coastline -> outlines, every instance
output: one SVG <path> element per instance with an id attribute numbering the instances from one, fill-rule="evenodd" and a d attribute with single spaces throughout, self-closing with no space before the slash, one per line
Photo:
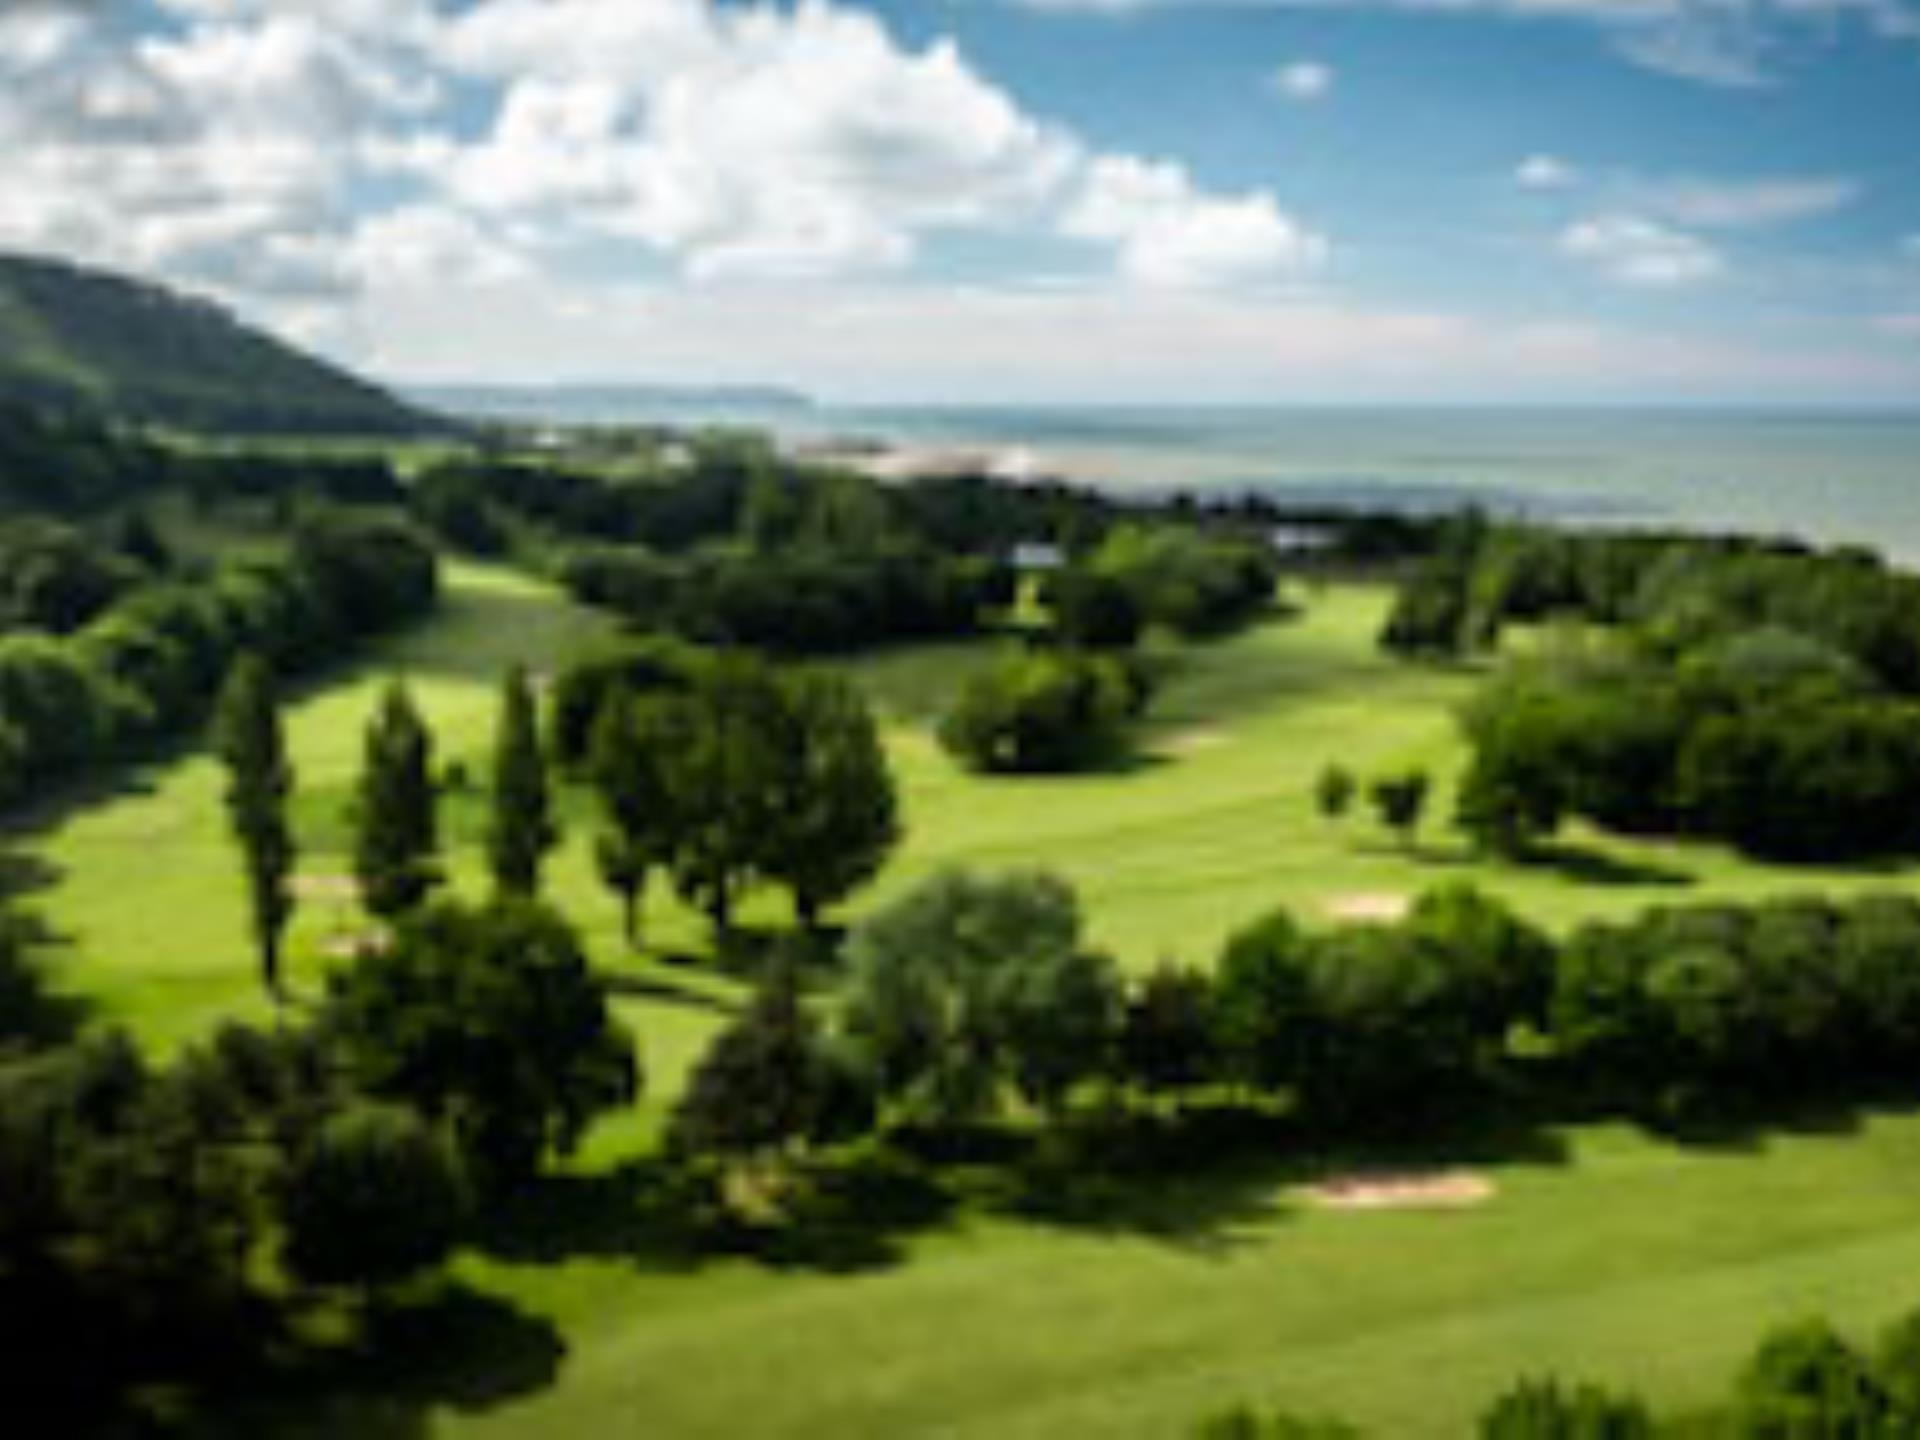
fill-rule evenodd
<path id="1" fill-rule="evenodd" d="M 1057 480 L 1119 494 L 1252 493 L 1303 506 L 1392 509 L 1424 513 L 1476 504 L 1496 514 L 1585 528 L 1656 528 L 1774 535 L 1820 546 L 1863 545 L 1908 568 L 1920 567 L 1920 414 L 1631 410 L 1441 412 L 1413 409 L 1356 412 L 1250 411 L 1197 416 L 1191 411 L 900 410 L 819 411 L 805 427 L 769 427 L 788 453 L 848 466 L 890 481 L 972 471 L 1024 483 Z"/>

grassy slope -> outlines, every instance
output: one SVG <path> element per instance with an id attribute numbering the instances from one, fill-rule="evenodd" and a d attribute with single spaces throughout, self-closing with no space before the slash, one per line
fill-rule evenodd
<path id="1" fill-rule="evenodd" d="M 847 1278 L 716 1262 L 693 1278 L 652 1262 L 621 1234 L 593 1236 L 592 1254 L 545 1266 L 470 1258 L 465 1277 L 557 1325 L 568 1349 L 557 1385 L 512 1404 L 455 1406 L 434 1434 L 1173 1436 L 1199 1411 L 1226 1398 L 1268 1396 L 1349 1411 L 1393 1434 L 1445 1433 L 1515 1368 L 1555 1366 L 1641 1383 L 1680 1401 L 1712 1390 L 1765 1319 L 1814 1307 L 1871 1321 L 1917 1297 L 1890 1279 L 1920 1270 L 1920 1118 L 1880 1117 L 1859 1134 L 1779 1139 L 1759 1153 L 1683 1151 L 1610 1129 L 1572 1136 L 1571 1163 L 1518 1162 L 1500 1171 L 1501 1199 L 1470 1215 L 1305 1214 L 1274 1174 L 1174 1188 L 1139 1204 L 1134 1228 L 1065 1230 L 978 1215 L 910 1242 L 906 1263 Z M 1314 913 L 1331 898 L 1473 874 L 1555 924 L 1660 898 L 1889 882 L 1892 876 L 1783 874 L 1713 852 L 1593 843 L 1621 874 L 1656 864 L 1690 883 L 1588 884 L 1572 873 L 1484 871 L 1444 844 L 1406 856 L 1358 820 L 1330 827 L 1310 811 L 1311 776 L 1332 756 L 1362 770 L 1413 760 L 1457 764 L 1448 709 L 1470 677 L 1391 665 L 1370 654 L 1379 596 L 1343 590 L 1294 625 L 1270 627 L 1182 658 L 1142 764 L 1127 774 L 1062 781 L 981 782 L 957 775 L 912 720 L 933 710 L 969 654 L 906 652 L 859 667 L 890 712 L 912 836 L 882 895 L 946 859 L 1054 864 L 1081 882 L 1096 932 L 1136 965 L 1167 951 L 1202 960 L 1230 927 L 1279 900 Z M 80 940 L 67 973 L 111 1015 L 167 1046 L 232 1013 L 259 1014 L 211 763 L 193 755 L 57 825 L 36 848 L 60 874 L 42 898 L 49 917 Z M 385 673 L 408 673 L 444 747 L 482 769 L 498 667 L 515 658 L 540 666 L 599 625 L 522 580 L 471 569 L 456 573 L 446 614 L 300 702 L 291 722 L 309 838 L 336 842 L 360 724 Z M 716 1020 L 703 1005 L 627 1002 L 645 1044 L 656 1108 Z M 590 881 L 579 823 L 552 886 L 610 966 L 637 967 L 614 949 L 612 908 Z M 350 1395 L 259 1426 L 302 1433 L 367 1433 L 367 1412 Z M 323 939 L 353 922 L 333 903 L 316 902 L 301 921 L 299 975 L 316 984 Z M 658 1109 L 600 1130 L 582 1164 L 592 1170 L 633 1151 Z M 657 904 L 662 937 L 682 947 L 699 935 L 690 918 Z M 703 994 L 725 989 L 697 972 L 653 966 L 654 977 Z M 308 870 L 338 872 L 338 855 L 314 854 Z"/>

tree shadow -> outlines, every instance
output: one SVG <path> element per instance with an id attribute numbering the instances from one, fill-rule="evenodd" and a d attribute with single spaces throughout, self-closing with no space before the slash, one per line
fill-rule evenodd
<path id="1" fill-rule="evenodd" d="M 71 950 L 71 938 L 52 930 L 41 916 L 29 910 L 12 908 L 0 911 L 0 1048 L 15 1043 L 34 1048 L 62 1043 L 76 1037 L 94 1010 L 93 1002 L 85 996 L 59 988 L 53 978 L 56 958 Z"/>
<path id="2" fill-rule="evenodd" d="M 903 1259 L 905 1238 L 946 1223 L 955 1208 L 955 1196 L 937 1173 L 909 1156 L 875 1145 L 795 1162 L 792 1185 L 774 1210 L 749 1216 L 727 1202 L 725 1177 L 717 1167 L 682 1165 L 663 1158 L 635 1161 L 592 1175 L 546 1177 L 495 1206 L 473 1241 L 484 1254 L 520 1263 L 549 1264 L 582 1257 L 621 1261 L 647 1272 L 688 1273 L 722 1258 L 751 1258 L 772 1268 L 847 1273 L 888 1268 Z"/>
<path id="3" fill-rule="evenodd" d="M 603 975 L 602 982 L 608 993 L 616 997 L 655 1001 L 667 1004 L 699 1009 L 730 1017 L 740 1012 L 739 1002 L 690 986 L 677 983 L 673 978 L 656 974 L 624 975 L 615 973 Z"/>
<path id="4" fill-rule="evenodd" d="M 551 1321 L 529 1315 L 498 1297 L 456 1283 L 419 1302 L 377 1306 L 368 1312 L 357 1347 L 346 1359 L 344 1379 L 424 1407 L 445 1406 L 464 1412 L 479 1412 L 551 1387 L 558 1377 L 567 1348 Z"/>
<path id="5" fill-rule="evenodd" d="M 29 798 L 0 814 L 0 842 L 16 842 L 44 837 L 85 812 L 118 800 L 150 797 L 158 793 L 163 775 L 201 746 L 201 738 L 197 729 L 193 734 L 149 741 L 132 758 L 102 761 L 97 768 L 55 779 Z M 60 871 L 37 856 L 9 852 L 26 865 L 30 884 L 37 889 L 58 879 Z"/>
<path id="6" fill-rule="evenodd" d="M 1716 1103 L 1679 1101 L 1658 1112 L 1636 1117 L 1645 1132 L 1684 1148 L 1723 1153 L 1749 1155 L 1762 1153 L 1771 1141 L 1784 1136 L 1844 1138 L 1859 1133 L 1871 1111 L 1911 1111 L 1911 1097 L 1890 1097 L 1880 1105 L 1870 1100 L 1829 1097 L 1770 1103 L 1762 1096 L 1728 1099 L 1723 1097 Z"/>
<path id="7" fill-rule="evenodd" d="M 697 1269 L 706 1259 L 706 1195 L 684 1170 L 661 1159 L 632 1160 L 605 1171 L 540 1176 L 488 1206 L 470 1242 L 485 1255 L 517 1263 L 552 1264 L 578 1258 L 622 1260 L 647 1271 L 680 1272 Z"/>
<path id="8" fill-rule="evenodd" d="M 407 1299 L 376 1301 L 364 1311 L 350 1339 L 321 1347 L 280 1336 L 252 1371 L 174 1399 L 137 1434 L 192 1436 L 199 1440 L 255 1440 L 262 1436 L 353 1436 L 357 1440 L 421 1440 L 435 1432 L 434 1413 L 442 1408 L 475 1415 L 553 1387 L 567 1351 L 556 1326 L 497 1297 L 456 1282 Z"/>
<path id="9" fill-rule="evenodd" d="M 1545 841 L 1534 844 L 1523 854 L 1501 862 L 1520 870 L 1556 874 L 1573 882 L 1606 887 L 1654 887 L 1683 888 L 1698 885 L 1698 877 L 1689 870 L 1565 841 Z M 1433 869 L 1484 869 L 1490 857 L 1471 845 L 1421 838 L 1407 844 L 1383 839 L 1359 840 L 1353 847 L 1363 854 L 1396 856 Z"/>
<path id="10" fill-rule="evenodd" d="M 1697 877 L 1690 872 L 1659 863 L 1565 842 L 1551 842 L 1537 845 L 1522 862 L 1532 868 L 1550 870 L 1579 883 L 1602 886 L 1683 888 L 1697 884 Z"/>
<path id="11" fill-rule="evenodd" d="M 1284 1192 L 1291 1175 L 1290 1167 L 1276 1160 L 1244 1156 L 1214 1163 L 1200 1170 L 1117 1171 L 1041 1154 L 1016 1170 L 997 1172 L 981 1197 L 991 1209 L 1032 1223 L 1095 1234 L 1150 1239 L 1199 1256 L 1218 1257 L 1258 1242 L 1258 1233 L 1287 1215 Z"/>

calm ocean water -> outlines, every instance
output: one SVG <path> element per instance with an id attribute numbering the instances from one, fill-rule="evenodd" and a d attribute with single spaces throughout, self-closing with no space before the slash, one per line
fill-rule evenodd
<path id="1" fill-rule="evenodd" d="M 1495 509 L 1577 522 L 1657 524 L 1795 534 L 1824 542 L 1861 542 L 1920 566 L 1920 412 L 1858 413 L 1641 410 L 1483 410 L 905 409 L 814 411 L 787 429 L 877 436 L 904 442 L 992 449 L 1028 466 L 1122 489 L 1177 487 L 1262 490 L 1282 495 L 1433 507 L 1474 499 Z"/>
<path id="2" fill-rule="evenodd" d="M 967 407 L 703 406 L 690 410 L 598 398 L 590 415 L 574 406 L 573 419 L 742 424 L 771 429 L 794 441 L 865 439 L 995 454 L 1017 472 L 1059 475 L 1120 490 L 1251 489 L 1308 500 L 1430 508 L 1474 501 L 1494 510 L 1574 523 L 1642 524 L 1791 534 L 1826 543 L 1860 542 L 1920 568 L 1920 397 L 1912 410 L 1873 412 L 1672 409 Z"/>

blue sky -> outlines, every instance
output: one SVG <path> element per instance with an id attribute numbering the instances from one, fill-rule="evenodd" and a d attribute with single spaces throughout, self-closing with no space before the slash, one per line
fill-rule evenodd
<path id="1" fill-rule="evenodd" d="M 0 142 L 11 159 L 0 244 L 139 270 L 218 295 L 250 317 L 391 379 L 782 381 L 844 400 L 957 400 L 1920 403 L 1920 13 L 1909 0 L 812 0 L 774 5 L 657 0 L 0 0 Z"/>

